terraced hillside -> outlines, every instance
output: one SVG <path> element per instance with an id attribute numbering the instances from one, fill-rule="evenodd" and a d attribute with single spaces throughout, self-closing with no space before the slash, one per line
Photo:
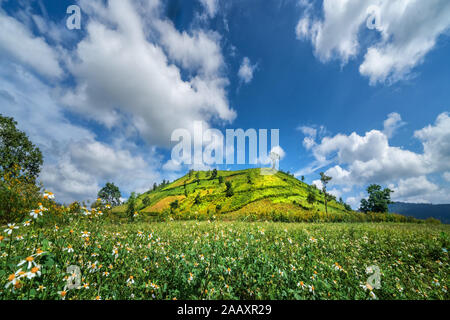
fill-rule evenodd
<path id="1" fill-rule="evenodd" d="M 301 181 L 290 175 L 280 171 L 274 175 L 260 175 L 260 169 L 248 169 L 239 171 L 218 171 L 216 177 L 212 171 L 198 171 L 192 172 L 169 184 L 147 192 L 138 196 L 136 204 L 136 211 L 154 216 L 169 214 L 178 218 L 200 218 L 209 217 L 213 215 L 221 219 L 261 220 L 302 221 L 366 221 L 362 214 L 346 209 L 343 203 L 332 200 L 328 202 L 328 214 L 325 214 L 324 195 L 320 190 Z M 126 212 L 126 205 L 114 209 L 115 212 Z M 231 183 L 232 193 L 227 193 L 227 182 Z M 313 195 L 314 201 L 307 202 L 309 193 Z"/>

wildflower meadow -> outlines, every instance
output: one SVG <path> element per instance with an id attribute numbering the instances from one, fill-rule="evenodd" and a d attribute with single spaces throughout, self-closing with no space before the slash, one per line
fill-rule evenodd
<path id="1" fill-rule="evenodd" d="M 450 228 L 446 225 L 391 223 L 302 223 L 201 221 L 175 221 L 171 218 L 157 222 L 148 222 L 144 213 L 136 213 L 133 222 L 113 219 L 110 206 L 104 203 L 91 210 L 78 206 L 63 207 L 55 204 L 53 194 L 47 191 L 42 197 L 42 202 L 19 223 L 9 223 L 2 227 L 0 239 L 0 299 L 17 300 L 26 299 L 87 300 L 169 299 L 400 299 L 450 299 L 448 289 L 450 268 L 448 252 Z M 375 283 L 371 280 L 375 275 L 378 279 Z"/>

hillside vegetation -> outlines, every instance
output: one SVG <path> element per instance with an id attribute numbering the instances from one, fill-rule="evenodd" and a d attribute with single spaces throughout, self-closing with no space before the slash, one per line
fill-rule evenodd
<path id="1" fill-rule="evenodd" d="M 416 220 L 393 214 L 365 214 L 353 211 L 344 203 L 329 198 L 328 205 L 328 213 L 325 214 L 324 193 L 316 188 L 305 183 L 286 173 L 280 171 L 273 175 L 260 175 L 260 169 L 248 169 L 237 171 L 217 171 L 217 176 L 211 171 L 193 171 L 173 182 L 156 188 L 138 196 L 136 201 L 135 208 L 139 213 L 158 218 L 191 219 L 209 219 L 259 221 L 269 220 L 274 221 L 310 222 L 315 221 L 414 221 Z M 113 212 L 118 213 L 126 212 L 127 204 L 114 208 Z M 227 181 L 231 187 L 232 192 L 227 192 Z M 308 195 L 314 200 L 308 202 Z"/>

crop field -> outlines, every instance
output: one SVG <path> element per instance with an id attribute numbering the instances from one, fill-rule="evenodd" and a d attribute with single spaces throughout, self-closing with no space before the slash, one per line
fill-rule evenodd
<path id="1" fill-rule="evenodd" d="M 33 218 L 20 224 L 5 226 L 0 240 L 0 299 L 103 299 L 337 299 L 450 299 L 448 291 L 450 268 L 448 253 L 450 227 L 446 225 L 383 223 L 303 223 L 191 221 L 144 222 L 137 220 L 129 223 L 111 223 L 106 214 L 98 211 L 67 219 L 57 225 L 42 224 Z M 70 266 L 80 267 L 79 287 L 72 288 L 69 284 L 76 284 L 77 275 Z"/>

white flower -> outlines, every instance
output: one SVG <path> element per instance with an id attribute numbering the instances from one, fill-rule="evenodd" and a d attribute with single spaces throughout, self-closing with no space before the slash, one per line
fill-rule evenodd
<path id="1" fill-rule="evenodd" d="M 41 210 L 37 209 L 34 209 L 36 210 L 32 210 L 30 213 L 30 215 L 33 219 L 37 219 L 40 216 L 42 216 L 42 214 Z"/>
<path id="2" fill-rule="evenodd" d="M 53 193 L 51 192 L 47 192 L 47 191 L 43 194 L 43 197 L 44 199 L 48 199 L 53 200 L 55 197 Z"/>
<path id="3" fill-rule="evenodd" d="M 92 273 L 97 271 L 97 267 L 98 261 L 96 261 L 93 263 L 89 262 L 89 272 Z"/>
<path id="4" fill-rule="evenodd" d="M 130 276 L 126 282 L 128 285 L 134 284 L 135 283 L 134 278 L 133 276 Z"/>
<path id="5" fill-rule="evenodd" d="M 25 274 L 25 276 L 29 279 L 33 279 L 34 277 L 42 275 L 41 274 L 40 267 L 41 266 L 37 265 L 31 269 L 32 270 Z"/>
<path id="6" fill-rule="evenodd" d="M 25 260 L 23 260 L 16 266 L 21 266 L 26 263 L 28 262 L 27 269 L 31 269 L 29 268 L 37 266 L 36 262 L 34 261 L 34 257 L 37 255 L 30 255 L 32 256 L 28 256 Z"/>
<path id="7" fill-rule="evenodd" d="M 74 250 L 72 246 L 70 245 L 68 245 L 67 248 L 64 248 L 63 251 L 68 251 L 66 252 L 70 253 L 74 252 Z"/>
<path id="8" fill-rule="evenodd" d="M 90 232 L 86 231 L 83 231 L 82 233 L 82 237 L 89 237 L 90 236 Z"/>
<path id="9" fill-rule="evenodd" d="M 7 229 L 6 229 L 3 231 L 9 235 L 11 235 L 14 230 L 20 228 L 17 226 L 13 223 L 14 224 L 9 224 L 7 225 Z"/>
<path id="10" fill-rule="evenodd" d="M 118 249 L 115 247 L 114 246 L 112 253 L 112 254 L 115 258 L 116 260 L 118 258 L 119 254 Z"/>
<path id="11" fill-rule="evenodd" d="M 5 288 L 7 288 L 12 285 L 15 286 L 16 284 L 19 280 L 25 273 L 22 272 L 22 269 L 19 269 L 16 273 L 12 274 L 8 277 L 8 282 L 5 286 Z"/>

